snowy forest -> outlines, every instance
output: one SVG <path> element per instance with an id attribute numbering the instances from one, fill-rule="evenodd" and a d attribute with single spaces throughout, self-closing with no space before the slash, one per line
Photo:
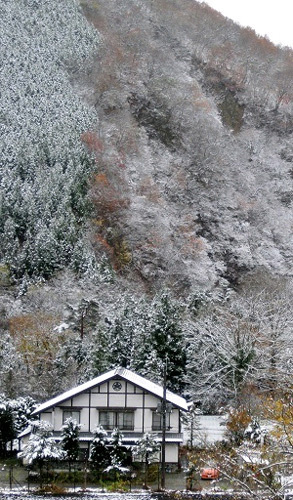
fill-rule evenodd
<path id="1" fill-rule="evenodd" d="M 0 0 L 1 65 L 0 254 L 0 388 L 3 408 L 21 406 L 29 396 L 38 403 L 118 365 L 161 383 L 166 361 L 168 388 L 194 401 L 203 413 L 216 413 L 222 408 L 247 408 L 254 415 L 259 415 L 265 401 L 281 398 L 292 385 L 292 314 L 293 88 L 293 52 L 288 48 L 274 46 L 269 40 L 239 26 L 208 7 L 193 0 L 49 0 Z"/>

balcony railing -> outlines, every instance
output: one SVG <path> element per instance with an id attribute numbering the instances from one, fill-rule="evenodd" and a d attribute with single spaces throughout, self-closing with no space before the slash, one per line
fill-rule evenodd
<path id="1" fill-rule="evenodd" d="M 142 438 L 144 434 L 143 432 L 137 432 L 121 431 L 123 435 L 123 442 L 129 441 L 133 442 Z M 166 442 L 170 441 L 179 442 L 183 441 L 183 433 L 176 433 L 166 432 Z M 83 432 L 81 431 L 79 435 L 80 441 L 91 441 L 93 438 L 93 434 L 89 432 Z M 58 441 L 61 437 L 61 431 L 55 431 L 54 435 Z M 160 432 L 153 433 L 157 436 L 160 442 L 162 438 L 162 433 Z M 107 432 L 109 439 L 111 436 L 111 432 Z"/>

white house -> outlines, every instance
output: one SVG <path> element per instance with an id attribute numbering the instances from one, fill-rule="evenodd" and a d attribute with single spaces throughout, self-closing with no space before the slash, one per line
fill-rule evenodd
<path id="1" fill-rule="evenodd" d="M 53 425 L 53 431 L 57 441 L 60 439 L 62 425 L 68 417 L 73 417 L 82 425 L 80 436 L 80 446 L 87 454 L 93 436 L 91 432 L 99 423 L 110 434 L 116 426 L 122 431 L 125 446 L 133 445 L 147 432 L 156 434 L 160 443 L 162 439 L 162 415 L 159 411 L 163 398 L 163 387 L 152 382 L 124 368 L 117 368 L 103 374 L 40 405 L 33 413 L 35 417 L 48 422 Z M 179 457 L 179 447 L 183 440 L 180 417 L 180 412 L 188 410 L 185 399 L 167 390 L 166 399 L 168 411 L 166 417 L 166 463 L 178 463 Z M 27 442 L 31 431 L 21 434 L 22 446 Z"/>

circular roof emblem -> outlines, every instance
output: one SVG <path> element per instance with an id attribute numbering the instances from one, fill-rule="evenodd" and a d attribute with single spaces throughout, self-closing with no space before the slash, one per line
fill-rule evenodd
<path id="1" fill-rule="evenodd" d="M 120 391 L 122 389 L 122 385 L 119 381 L 115 381 L 112 385 L 113 390 L 118 391 Z"/>

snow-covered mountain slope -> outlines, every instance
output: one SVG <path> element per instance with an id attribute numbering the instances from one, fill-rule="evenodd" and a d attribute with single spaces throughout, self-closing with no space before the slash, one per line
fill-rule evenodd
<path id="1" fill-rule="evenodd" d="M 194 287 L 213 287 L 225 280 L 234 287 L 244 274 L 262 268 L 273 273 L 291 275 L 292 253 L 292 87 L 292 52 L 275 48 L 267 39 L 258 39 L 253 32 L 241 29 L 209 8 L 190 0 L 176 1 L 118 1 L 89 0 L 82 3 L 87 18 L 99 31 L 102 40 L 98 58 L 88 81 L 91 90 L 87 100 L 94 105 L 100 118 L 99 138 L 101 145 L 97 151 L 99 169 L 104 174 L 95 181 L 92 189 L 97 208 L 96 236 L 102 249 L 107 247 L 117 269 L 125 268 L 131 280 L 136 274 L 150 287 L 164 284 L 182 290 Z M 103 206 L 103 196 L 108 203 L 110 191 L 113 197 L 113 207 Z"/>
<path id="2" fill-rule="evenodd" d="M 231 293 L 234 297 L 248 289 L 272 287 L 272 283 L 286 283 L 292 279 L 293 123 L 293 70 L 292 51 L 276 47 L 250 30 L 241 28 L 208 7 L 193 0 L 80 0 L 37 2 L 33 0 L 14 3 L 0 0 L 2 46 L 0 71 L 2 107 L 0 113 L 2 156 L 0 163 L 0 291 L 2 332 L 0 370 L 3 390 L 13 395 L 27 392 L 41 398 L 67 388 L 109 368 L 115 338 L 121 336 L 120 349 L 127 331 L 127 345 L 132 357 L 137 339 L 141 348 L 154 325 L 162 288 L 169 288 L 170 294 L 185 303 L 185 337 L 192 338 L 195 327 L 191 315 L 211 300 L 219 301 Z M 153 350 L 147 359 L 154 364 Z"/>

